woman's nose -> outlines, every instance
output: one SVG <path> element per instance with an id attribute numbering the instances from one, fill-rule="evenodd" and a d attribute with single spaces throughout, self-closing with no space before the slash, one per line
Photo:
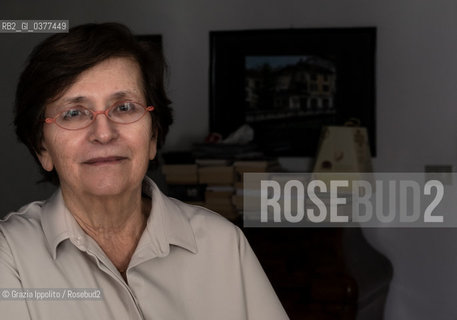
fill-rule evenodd
<path id="1" fill-rule="evenodd" d="M 110 142 L 118 137 L 118 130 L 117 125 L 113 122 L 102 112 L 97 112 L 94 116 L 96 117 L 90 127 L 91 129 L 90 136 L 91 142 L 96 142 L 100 143 L 105 144 Z"/>

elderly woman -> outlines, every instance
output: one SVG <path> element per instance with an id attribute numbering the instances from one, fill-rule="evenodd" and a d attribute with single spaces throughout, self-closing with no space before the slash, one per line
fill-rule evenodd
<path id="1" fill-rule="evenodd" d="M 158 54 L 154 56 L 135 39 L 127 28 L 118 24 L 90 24 L 72 28 L 68 34 L 54 35 L 39 45 L 32 53 L 17 87 L 15 126 L 20 140 L 26 144 L 41 166 L 45 178 L 58 184 L 59 190 L 47 201 L 34 202 L 11 214 L 0 224 L 0 283 L 3 299 L 0 303 L 1 319 L 192 319 L 201 320 L 246 319 L 273 320 L 288 319 L 249 245 L 239 229 L 215 213 L 164 196 L 146 174 L 150 160 L 154 159 L 171 123 L 171 111 L 163 86 L 164 62 Z M 47 295 L 53 301 L 37 301 L 36 290 L 60 290 L 58 295 Z M 99 290 L 101 296 L 78 296 L 67 294 L 78 289 Z M 12 300 L 12 289 L 29 294 Z"/>

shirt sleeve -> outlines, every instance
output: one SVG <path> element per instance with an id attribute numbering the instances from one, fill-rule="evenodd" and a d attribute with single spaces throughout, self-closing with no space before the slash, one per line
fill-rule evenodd
<path id="1" fill-rule="evenodd" d="M 289 319 L 277 296 L 259 262 L 248 242 L 241 230 L 237 228 L 239 243 L 240 260 L 244 287 L 244 291 L 247 309 L 247 320 L 285 320 Z"/>
<path id="2" fill-rule="evenodd" d="M 15 266 L 14 259 L 7 241 L 1 229 L 0 230 L 0 300 L 1 318 L 4 319 L 27 320 L 31 320 L 26 303 L 25 299 L 13 300 L 11 296 L 12 289 L 23 290 L 18 271 Z"/>

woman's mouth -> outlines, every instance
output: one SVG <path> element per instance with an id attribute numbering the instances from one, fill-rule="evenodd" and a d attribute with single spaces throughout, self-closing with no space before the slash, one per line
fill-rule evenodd
<path id="1" fill-rule="evenodd" d="M 97 166 L 97 165 L 116 164 L 122 161 L 127 159 L 126 157 L 116 156 L 111 156 L 109 157 L 98 157 L 89 159 L 83 162 L 83 164 L 92 165 Z"/>

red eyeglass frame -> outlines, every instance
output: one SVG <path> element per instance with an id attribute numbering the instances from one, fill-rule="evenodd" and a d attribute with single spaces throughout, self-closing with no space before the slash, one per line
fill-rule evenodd
<path id="1" fill-rule="evenodd" d="M 99 114 L 104 114 L 108 120 L 112 121 L 113 123 L 120 124 L 130 124 L 138 121 L 148 112 L 154 111 L 155 107 L 153 106 L 146 106 L 140 103 L 134 101 L 130 101 L 126 100 L 128 101 L 122 101 L 114 103 L 114 104 L 107 109 L 103 111 L 94 111 L 90 109 L 83 106 L 80 106 L 84 109 L 88 110 L 93 116 L 93 118 L 91 122 L 87 125 L 83 127 L 75 129 L 71 129 L 63 127 L 57 123 L 57 119 L 63 112 L 67 111 L 67 109 L 63 111 L 58 113 L 55 117 L 48 117 L 44 119 L 45 124 L 49 124 L 54 123 L 59 127 L 66 130 L 80 130 L 88 127 L 92 124 L 93 124 Z M 119 104 L 125 103 L 128 102 L 136 104 L 142 106 L 145 110 L 145 111 L 141 117 L 136 120 L 132 122 L 125 123 L 119 122 L 117 122 L 111 119 L 108 115 L 109 111 L 111 111 L 115 106 Z M 70 109 L 72 108 L 67 108 Z"/>

